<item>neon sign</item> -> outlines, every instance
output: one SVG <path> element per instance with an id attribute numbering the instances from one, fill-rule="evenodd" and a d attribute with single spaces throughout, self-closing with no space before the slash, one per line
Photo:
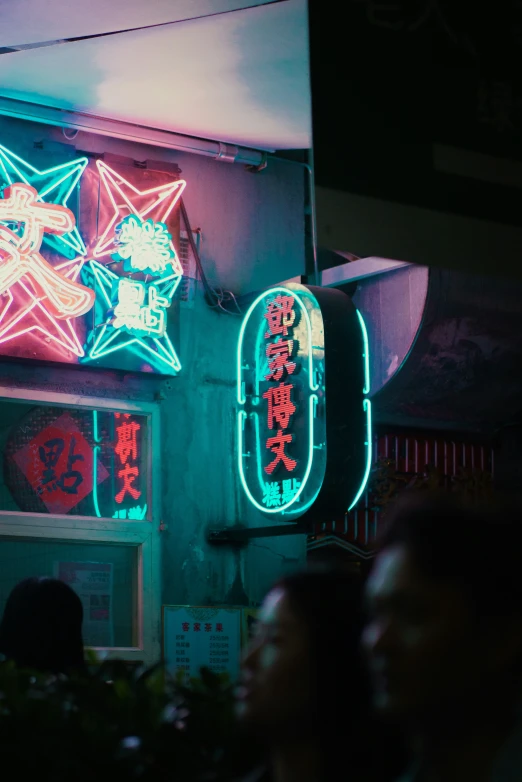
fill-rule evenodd
<path id="1" fill-rule="evenodd" d="M 323 404 L 319 394 L 324 368 L 324 348 L 321 344 L 321 334 L 312 326 L 317 310 L 315 299 L 304 286 L 290 287 L 274 288 L 258 296 L 247 311 L 240 330 L 237 358 L 238 438 L 238 465 L 241 482 L 249 500 L 257 509 L 270 514 L 301 515 L 315 499 L 321 486 L 325 468 L 326 431 Z"/>
<path id="2" fill-rule="evenodd" d="M 91 164 L 84 185 L 87 189 L 87 197 L 82 198 L 82 212 L 91 228 L 87 243 L 92 249 L 88 254 L 77 224 L 80 207 L 79 192 L 82 176 L 89 162 L 86 158 L 78 158 L 50 168 L 37 168 L 0 144 L 0 353 L 17 357 L 76 363 L 92 362 L 117 369 L 175 374 L 182 368 L 168 333 L 168 314 L 183 273 L 167 223 L 186 185 L 183 180 L 173 179 L 164 183 L 164 175 L 154 172 L 144 172 L 147 188 L 140 188 L 100 160 Z M 96 210 L 89 195 L 95 197 Z"/>
<path id="3" fill-rule="evenodd" d="M 37 200 L 49 206 L 55 205 L 71 209 L 72 213 L 77 212 L 77 185 L 88 163 L 88 159 L 83 157 L 43 170 L 39 170 L 4 146 L 0 145 L 0 190 L 16 183 L 22 183 L 34 187 L 38 193 Z M 77 226 L 73 221 L 72 226 L 65 231 L 54 235 L 50 233 L 45 234 L 43 238 L 44 244 L 66 258 L 71 259 L 86 255 L 86 249 Z"/>
<path id="4" fill-rule="evenodd" d="M 96 360 L 118 351 L 131 349 L 161 371 L 179 372 L 181 366 L 175 350 L 167 333 L 167 312 L 182 276 L 182 269 L 166 226 L 148 220 L 144 223 L 133 215 L 117 227 L 118 251 L 114 256 L 116 260 L 124 259 L 131 268 L 138 268 L 143 279 L 137 279 L 133 276 L 120 276 L 97 261 L 90 261 L 83 269 L 84 279 L 95 289 L 97 300 L 94 315 L 94 322 L 88 338 L 89 347 L 87 360 Z M 144 241 L 141 232 L 145 225 L 144 233 L 153 241 Z M 154 241 L 155 237 L 161 237 L 158 245 Z M 133 252 L 137 253 L 139 259 L 134 258 Z M 143 269 L 148 269 L 148 273 L 144 276 Z"/>
<path id="5" fill-rule="evenodd" d="M 175 180 L 164 185 L 140 190 L 113 169 L 102 161 L 96 161 L 104 194 L 109 199 L 111 215 L 106 225 L 102 227 L 102 233 L 92 253 L 96 259 L 118 252 L 121 247 L 122 234 L 130 238 L 133 230 L 129 216 L 139 217 L 140 231 L 144 236 L 151 230 L 140 222 L 152 220 L 156 223 L 165 223 L 182 194 L 187 182 L 183 180 Z M 135 245 L 134 240 L 131 244 L 133 250 Z"/>
<path id="6" fill-rule="evenodd" d="M 116 413 L 115 418 L 119 419 L 116 425 L 116 440 L 114 451 L 119 462 L 119 467 L 117 474 L 120 483 L 119 488 L 114 498 L 116 503 L 121 504 L 128 495 L 135 501 L 141 497 L 141 491 L 139 487 L 139 481 L 140 471 L 138 461 L 139 456 L 138 435 L 142 425 L 131 418 L 130 413 L 123 414 Z"/>
<path id="7" fill-rule="evenodd" d="M 186 184 L 182 179 L 141 191 L 102 161 L 96 161 L 105 195 L 110 205 L 109 218 L 93 251 L 93 256 L 99 260 L 110 254 L 114 263 L 91 260 L 82 268 L 83 281 L 95 291 L 96 299 L 91 327 L 87 336 L 87 355 L 85 361 L 105 362 L 108 356 L 113 360 L 117 352 L 125 357 L 131 354 L 155 371 L 171 374 L 181 371 L 181 364 L 167 331 L 167 314 L 184 273 L 165 222 L 182 194 Z"/>
<path id="8" fill-rule="evenodd" d="M 295 362 L 290 360 L 296 341 L 292 339 L 283 340 L 278 336 L 275 341 L 267 344 L 266 355 L 268 362 L 268 372 L 264 380 L 278 383 L 263 393 L 263 399 L 267 399 L 267 426 L 270 431 L 276 430 L 276 434 L 266 439 L 266 447 L 275 456 L 263 470 L 271 476 L 279 465 L 288 473 L 292 473 L 297 467 L 297 461 L 285 452 L 286 445 L 291 443 L 294 436 L 287 431 L 292 418 L 296 412 L 296 407 L 292 400 L 293 384 L 283 382 L 284 377 L 294 373 L 297 366 Z M 264 315 L 268 323 L 268 329 L 265 333 L 265 339 L 282 334 L 287 337 L 295 322 L 297 313 L 294 309 L 295 299 L 291 296 L 284 296 L 279 293 L 274 300 L 268 301 Z M 276 494 L 279 494 L 279 484 L 269 484 L 270 488 L 263 499 L 263 503 L 274 505 Z M 281 504 L 285 504 L 281 496 Z M 288 479 L 283 482 L 288 485 Z"/>
<path id="9" fill-rule="evenodd" d="M 143 221 L 131 214 L 118 225 L 115 232 L 118 250 L 114 257 L 128 261 L 127 271 L 148 271 L 152 273 L 164 272 L 175 256 L 170 235 L 167 226 L 163 223 L 155 223 L 150 219 Z"/>
<path id="10" fill-rule="evenodd" d="M 349 504 L 360 497 L 368 477 L 367 467 L 371 460 L 370 403 L 365 397 L 369 390 L 367 337 L 362 319 L 347 296 L 339 291 L 289 284 L 267 290 L 256 297 L 248 309 L 240 329 L 237 353 L 237 404 L 238 471 L 243 489 L 250 503 L 261 512 L 292 521 L 301 516 L 324 513 L 328 519 L 345 512 Z"/>
<path id="11" fill-rule="evenodd" d="M 75 281 L 81 264 L 69 269 L 69 275 L 50 265 L 40 253 L 42 242 L 46 234 L 62 235 L 73 231 L 75 219 L 71 211 L 63 205 L 40 203 L 36 189 L 24 183 L 16 183 L 6 188 L 0 203 L 0 295 L 6 295 L 7 301 L 0 313 L 0 344 L 11 340 L 31 331 L 39 331 L 48 338 L 78 356 L 83 356 L 83 349 L 78 339 L 72 321 L 90 310 L 94 302 L 94 292 Z M 24 316 L 36 309 L 36 315 L 29 324 Z M 18 229 L 12 230 L 11 225 L 16 225 Z"/>

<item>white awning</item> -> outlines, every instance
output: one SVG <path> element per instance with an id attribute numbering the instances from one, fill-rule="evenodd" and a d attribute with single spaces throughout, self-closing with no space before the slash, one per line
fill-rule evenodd
<path id="1" fill-rule="evenodd" d="M 242 2 L 231 0 L 111 0 L 5 0 L 0 0 L 0 46 L 5 47 L 0 57 L 0 96 L 138 125 L 267 150 L 311 147 L 311 112 L 307 10 L 306 0 Z M 62 39 L 91 36 L 101 36 L 72 41 Z M 4 51 L 12 47 L 26 47 L 16 51 Z"/>

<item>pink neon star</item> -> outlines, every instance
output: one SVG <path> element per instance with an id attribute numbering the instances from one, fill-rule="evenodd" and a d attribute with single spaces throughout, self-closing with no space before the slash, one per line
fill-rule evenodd
<path id="1" fill-rule="evenodd" d="M 186 185 L 185 180 L 174 180 L 166 184 L 143 190 L 137 188 L 105 163 L 99 160 L 97 164 L 101 182 L 110 201 L 112 212 L 106 225 L 102 225 L 102 232 L 93 251 L 93 256 L 98 259 L 118 251 L 115 242 L 115 227 L 126 217 L 130 214 L 136 215 L 142 220 L 151 219 L 155 222 L 165 222 L 179 199 Z"/>
<path id="2" fill-rule="evenodd" d="M 18 288 L 17 292 L 16 301 L 11 288 L 3 294 L 7 300 L 2 308 L 0 303 L 0 345 L 30 332 L 38 332 L 62 348 L 69 351 L 79 357 L 83 357 L 85 353 L 76 333 L 75 324 L 76 318 L 58 319 L 51 314 L 46 307 L 46 298 L 37 299 L 23 280 L 17 282 L 12 288 Z M 78 279 L 84 262 L 84 258 L 77 258 L 54 267 L 64 277 L 74 282 Z"/>
<path id="3" fill-rule="evenodd" d="M 64 205 L 49 205 L 38 202 L 38 193 L 33 187 L 24 183 L 16 183 L 6 189 L 3 197 L 0 201 L 0 217 L 22 224 L 22 231 L 19 236 L 4 225 L 0 225 L 0 289 L 1 293 L 0 312 L 0 345 L 34 331 L 41 333 L 49 342 L 53 341 L 78 356 L 83 356 L 84 352 L 73 325 L 77 317 L 86 313 L 94 304 L 94 292 L 76 281 L 83 262 L 82 258 L 66 262 L 57 268 L 53 266 L 39 253 L 44 233 L 64 234 L 75 226 L 74 214 Z"/>

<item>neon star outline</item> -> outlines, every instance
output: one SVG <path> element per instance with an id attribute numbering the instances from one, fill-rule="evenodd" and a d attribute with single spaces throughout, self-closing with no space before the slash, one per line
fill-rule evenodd
<path id="1" fill-rule="evenodd" d="M 143 337 L 133 336 L 122 328 L 115 329 L 112 325 L 112 317 L 108 312 L 114 308 L 111 293 L 115 282 L 128 278 L 119 276 L 97 261 L 93 260 L 87 262 L 86 266 L 92 275 L 97 299 L 104 302 L 105 312 L 105 321 L 101 327 L 100 332 L 84 361 L 101 359 L 111 353 L 128 348 L 133 348 L 137 352 L 143 350 L 159 362 L 164 364 L 172 371 L 179 372 L 182 368 L 177 354 L 167 333 L 160 338 L 147 336 Z M 174 266 L 174 261 L 181 267 L 176 254 L 172 264 L 173 273 L 149 283 L 154 284 L 161 296 L 167 298 L 171 302 L 182 276 Z"/>
<path id="2" fill-rule="evenodd" d="M 37 299 L 22 280 L 17 282 L 28 296 L 29 301 L 25 308 L 21 308 L 18 314 L 7 325 L 3 326 L 4 319 L 14 302 L 14 297 L 10 289 L 4 294 L 8 296 L 8 301 L 0 313 L 0 345 L 10 341 L 15 338 L 34 331 L 42 333 L 43 335 L 80 358 L 86 354 L 79 340 L 73 325 L 76 318 L 70 318 L 59 321 L 46 310 L 44 305 L 45 299 Z M 53 268 L 71 281 L 76 282 L 84 262 L 82 258 L 67 261 Z M 18 331 L 12 332 L 11 329 L 23 320 L 24 316 L 35 310 L 35 322 L 28 327 L 21 327 Z"/>
<path id="3" fill-rule="evenodd" d="M 143 221 L 150 216 L 157 223 L 165 223 L 168 217 L 181 196 L 186 186 L 186 180 L 177 180 L 141 191 L 112 168 L 102 161 L 98 159 L 97 164 L 101 183 L 104 187 L 112 204 L 114 212 L 104 229 L 93 251 L 94 258 L 100 258 L 117 252 L 117 245 L 115 241 L 115 228 L 122 220 L 130 214 L 138 217 Z M 152 195 L 157 196 L 154 202 L 146 204 L 140 210 L 135 202 L 140 198 Z M 152 210 L 157 210 L 159 214 L 152 216 Z"/>
<path id="4" fill-rule="evenodd" d="M 79 357 L 84 354 L 72 322 L 92 308 L 95 298 L 95 293 L 76 283 L 83 261 L 81 257 L 52 267 L 39 252 L 45 235 L 50 234 L 60 235 L 71 231 L 75 224 L 75 218 L 71 210 L 62 205 L 49 204 L 39 199 L 37 189 L 26 183 L 16 183 L 4 189 L 5 198 L 0 198 L 0 217 L 4 218 L 0 226 L 0 256 L 3 260 L 0 290 L 7 299 L 0 314 L 0 345 L 33 331 L 37 331 Z M 29 326 L 24 321 L 24 316 L 35 310 Z M 22 290 L 22 301 L 14 297 L 13 290 Z M 15 224 L 19 226 L 18 234 L 5 225 Z"/>
<path id="5" fill-rule="evenodd" d="M 33 186 L 38 192 L 38 200 L 50 204 L 57 204 L 70 209 L 68 202 L 88 163 L 88 158 L 82 157 L 47 169 L 39 170 L 4 146 L 0 144 L 0 180 L 5 178 L 5 186 L 11 185 L 18 181 Z M 73 253 L 84 257 L 87 253 L 85 245 L 76 224 L 73 230 L 61 236 L 55 235 L 44 235 L 44 243 L 65 257 L 70 259 Z M 38 185 L 43 178 L 45 184 L 42 189 Z M 64 192 L 60 186 L 68 184 Z"/>

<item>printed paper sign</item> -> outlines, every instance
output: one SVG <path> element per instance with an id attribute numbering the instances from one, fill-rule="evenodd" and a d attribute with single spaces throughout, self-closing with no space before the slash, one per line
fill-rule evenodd
<path id="1" fill-rule="evenodd" d="M 110 647 L 114 645 L 113 634 L 113 563 L 71 562 L 56 562 L 54 567 L 55 577 L 68 584 L 78 595 L 82 602 L 84 614 L 83 629 L 84 642 L 86 646 L 97 647 Z"/>
<path id="2" fill-rule="evenodd" d="M 216 673 L 226 673 L 233 681 L 238 677 L 240 656 L 240 608 L 191 607 L 163 606 L 163 651 L 167 669 L 173 676 L 182 671 L 186 679 L 199 677 L 201 668 L 205 667 Z"/>
<path id="3" fill-rule="evenodd" d="M 65 412 L 51 424 L 38 433 L 30 442 L 16 453 L 13 458 L 35 492 L 40 498 L 50 513 L 66 514 L 93 490 L 93 454 L 92 449 L 78 428 L 76 422 Z M 104 465 L 99 462 L 97 468 L 97 484 L 109 477 Z"/>

